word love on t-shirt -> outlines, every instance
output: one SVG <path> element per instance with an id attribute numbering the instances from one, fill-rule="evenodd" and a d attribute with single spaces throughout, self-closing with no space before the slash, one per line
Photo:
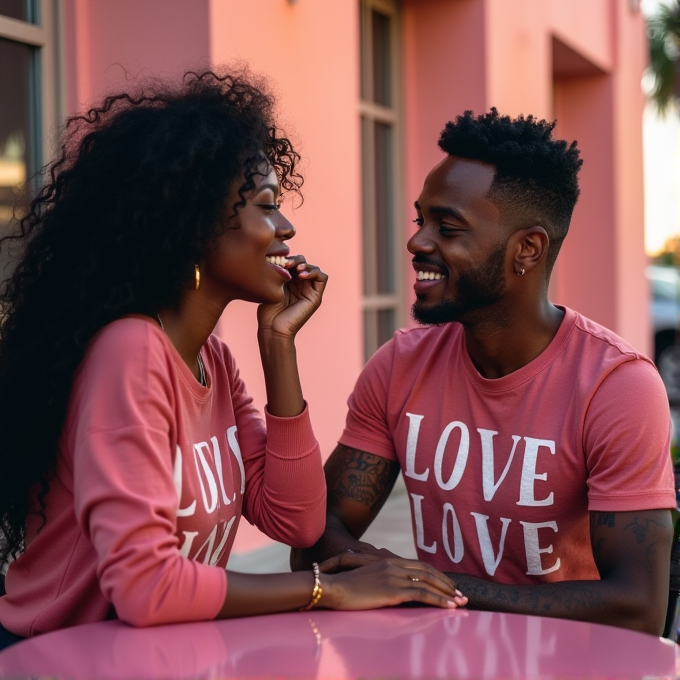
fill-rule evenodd
<path id="1" fill-rule="evenodd" d="M 244 493 L 246 476 L 241 452 L 236 436 L 237 426 L 227 428 L 225 439 L 221 448 L 217 437 L 213 436 L 207 441 L 194 443 L 188 456 L 183 455 L 181 448 L 177 446 L 173 472 L 174 483 L 178 499 L 185 504 L 177 509 L 177 530 L 182 542 L 180 553 L 185 557 L 201 561 L 206 564 L 217 565 L 225 552 L 230 533 L 240 512 L 240 502 Z M 223 455 L 222 449 L 230 452 L 231 456 Z M 240 487 L 238 502 L 236 486 Z"/>
<path id="2" fill-rule="evenodd" d="M 406 448 L 404 477 L 423 482 L 429 482 L 426 488 L 441 496 L 440 491 L 449 492 L 457 488 L 467 469 L 472 437 L 478 437 L 481 448 L 481 494 L 476 486 L 466 488 L 467 506 L 476 501 L 481 511 L 485 502 L 491 503 L 500 487 L 506 482 L 506 487 L 512 482 L 506 480 L 516 455 L 523 455 L 517 484 L 517 474 L 512 475 L 516 494 L 512 500 L 512 506 L 528 507 L 553 506 L 555 501 L 553 490 L 537 498 L 536 481 L 547 482 L 547 472 L 537 473 L 538 454 L 555 455 L 555 441 L 512 434 L 511 450 L 498 477 L 495 468 L 494 439 L 499 432 L 481 428 L 471 433 L 467 425 L 460 421 L 449 422 L 440 435 L 430 468 L 420 460 L 425 455 L 418 455 L 418 442 L 423 415 L 405 413 L 409 420 Z M 523 531 L 528 576 L 544 575 L 559 570 L 561 561 L 559 557 L 554 558 L 549 566 L 543 566 L 541 556 L 553 552 L 553 545 L 539 546 L 539 529 L 558 531 L 557 521 L 530 522 L 519 520 Z M 472 511 L 468 514 L 473 518 L 476 536 L 486 571 L 490 576 L 494 575 L 502 559 L 506 537 L 512 518 L 500 517 L 500 537 L 494 547 L 490 534 L 488 514 Z M 465 551 L 464 532 L 461 527 L 462 517 L 458 516 L 452 502 L 443 502 L 441 514 L 441 543 L 449 559 L 457 564 L 463 560 Z M 423 520 L 423 503 L 425 496 L 414 493 L 409 489 L 412 505 L 417 547 L 426 553 L 437 554 L 438 541 L 425 536 L 425 526 L 438 525 L 433 516 L 432 503 L 425 513 L 427 522 Z M 508 507 L 509 488 L 504 488 L 502 494 L 505 498 L 504 507 Z M 445 476 L 444 468 L 450 469 L 452 456 L 455 455 L 452 471 Z M 458 443 L 457 451 L 453 454 L 456 439 Z"/>

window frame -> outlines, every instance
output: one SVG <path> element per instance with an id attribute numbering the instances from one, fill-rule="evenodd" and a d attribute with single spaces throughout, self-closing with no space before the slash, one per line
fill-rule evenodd
<path id="1" fill-rule="evenodd" d="M 398 0 L 359 0 L 360 25 L 368 30 L 360 30 L 360 79 L 361 87 L 358 106 L 361 130 L 362 204 L 362 268 L 364 283 L 362 289 L 362 318 L 364 353 L 366 361 L 380 346 L 378 334 L 378 311 L 393 311 L 395 329 L 404 325 L 405 318 L 403 300 L 403 231 L 400 227 L 404 218 L 402 201 L 403 189 L 402 82 L 401 43 L 401 8 Z M 375 158 L 376 145 L 374 131 L 376 123 L 383 123 L 392 129 L 392 185 L 390 189 L 390 208 L 393 236 L 390 256 L 394 279 L 393 291 L 389 293 L 377 293 L 375 282 L 366 282 L 367 268 L 376 267 L 378 260 L 377 248 Z M 373 74 L 371 16 L 373 10 L 390 17 L 390 42 L 389 51 L 391 104 L 386 106 L 364 98 L 364 91 L 370 97 L 373 92 Z"/>
<path id="2" fill-rule="evenodd" d="M 59 147 L 58 123 L 65 117 L 63 90 L 64 76 L 63 44 L 61 38 L 63 34 L 61 6 L 58 0 L 34 0 L 37 7 L 37 24 L 0 15 L 0 38 L 20 43 L 36 48 L 34 86 L 38 88 L 35 94 L 36 114 L 32 132 L 35 136 L 38 151 L 37 168 L 41 168 L 53 158 Z"/>

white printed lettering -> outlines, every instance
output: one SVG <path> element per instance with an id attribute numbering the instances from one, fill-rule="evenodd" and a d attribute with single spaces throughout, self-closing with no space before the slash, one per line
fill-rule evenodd
<path id="1" fill-rule="evenodd" d="M 551 440 L 536 439 L 529 437 L 523 437 L 526 443 L 525 448 L 522 471 L 520 486 L 520 498 L 516 505 L 525 506 L 546 506 L 554 504 L 554 495 L 552 491 L 545 499 L 539 500 L 535 499 L 535 480 L 547 481 L 547 473 L 536 473 L 537 456 L 540 447 L 548 448 L 551 454 L 555 455 L 555 442 Z"/>
<path id="2" fill-rule="evenodd" d="M 416 527 L 416 539 L 417 547 L 426 552 L 431 554 L 435 554 L 437 550 L 437 544 L 435 540 L 430 546 L 425 545 L 424 528 L 421 503 L 424 497 L 422 496 L 411 493 L 410 495 L 413 502 L 413 515 Z"/>
<path id="3" fill-rule="evenodd" d="M 541 554 L 545 552 L 549 554 L 553 552 L 553 548 L 552 544 L 546 548 L 539 548 L 538 530 L 542 528 L 549 528 L 556 532 L 558 531 L 557 523 L 553 521 L 538 523 L 533 523 L 520 521 L 523 527 L 526 557 L 528 570 L 526 575 L 544 575 L 555 571 L 560 568 L 560 558 L 558 557 L 553 566 L 543 569 L 541 561 Z"/>
<path id="4" fill-rule="evenodd" d="M 464 547 L 461 529 L 457 516 L 453 507 L 450 503 L 445 503 L 443 507 L 442 536 L 444 548 L 450 560 L 454 563 L 460 563 L 464 556 Z M 454 551 L 452 555 L 449 540 L 449 533 L 447 529 L 447 515 L 451 514 L 451 521 L 454 544 Z"/>
<path id="5" fill-rule="evenodd" d="M 189 558 L 191 547 L 194 539 L 198 534 L 197 530 L 192 532 L 183 531 L 184 539 L 183 545 L 180 550 L 180 554 L 185 558 Z"/>
<path id="6" fill-rule="evenodd" d="M 241 477 L 240 494 L 243 495 L 245 490 L 245 484 L 246 478 L 242 456 L 238 442 L 236 438 L 237 426 L 230 426 L 226 433 L 229 446 L 238 464 Z M 236 494 L 234 494 L 233 500 L 236 500 Z"/>
<path id="7" fill-rule="evenodd" d="M 454 421 L 446 426 L 440 438 L 436 449 L 434 465 L 436 480 L 441 489 L 448 491 L 456 487 L 462 476 L 467 462 L 469 450 L 469 432 L 467 426 L 463 423 L 459 421 Z M 449 437 L 453 429 L 460 429 L 461 433 L 456 460 L 452 472 L 448 481 L 444 483 L 442 469 L 444 456 Z"/>
<path id="8" fill-rule="evenodd" d="M 492 548 L 488 525 L 489 516 L 472 512 L 471 513 L 475 520 L 479 543 L 482 556 L 486 571 L 491 576 L 493 576 L 502 558 L 508 525 L 511 523 L 511 519 L 501 517 L 502 528 L 498 551 L 497 555 L 494 555 L 493 546 Z"/>
<path id="9" fill-rule="evenodd" d="M 221 522 L 213 528 L 210 534 L 194 555 L 193 559 L 198 560 L 199 556 L 205 547 L 206 553 L 202 563 L 215 566 L 219 561 L 223 554 L 230 531 L 236 518 L 232 517 L 227 523 Z M 218 546 L 213 550 L 219 526 L 223 527 L 223 534 Z"/>
<path id="10" fill-rule="evenodd" d="M 406 468 L 403 475 L 421 481 L 427 481 L 429 473 L 429 468 L 426 468 L 424 472 L 420 473 L 415 473 L 415 462 L 417 446 L 420 424 L 425 416 L 408 413 L 406 415 L 409 419 L 409 426 L 407 438 L 406 459 Z"/>
<path id="11" fill-rule="evenodd" d="M 499 487 L 505 478 L 508 472 L 516 451 L 517 444 L 521 438 L 519 435 L 512 435 L 513 443 L 512 449 L 506 464 L 497 482 L 495 481 L 494 464 L 494 449 L 493 438 L 499 432 L 478 428 L 481 437 L 482 453 L 483 493 L 485 501 L 491 501 Z"/>
<path id="12" fill-rule="evenodd" d="M 211 442 L 213 446 L 213 452 L 217 474 L 220 484 L 221 494 L 225 505 L 229 505 L 231 501 L 228 497 L 224 485 L 222 461 L 222 456 L 217 437 L 211 437 Z"/>
<path id="13" fill-rule="evenodd" d="M 173 470 L 173 479 L 178 501 L 178 507 L 181 503 L 182 489 L 182 455 L 181 448 L 177 446 Z M 184 517 L 194 515 L 196 510 L 196 499 L 186 508 L 178 508 L 177 513 L 177 517 Z"/>

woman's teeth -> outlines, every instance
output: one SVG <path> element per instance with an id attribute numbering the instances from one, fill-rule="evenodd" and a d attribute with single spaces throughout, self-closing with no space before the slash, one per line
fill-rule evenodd
<path id="1" fill-rule="evenodd" d="M 285 265 L 288 261 L 286 257 L 278 256 L 266 256 L 266 261 L 272 264 L 276 265 L 280 267 L 285 267 Z"/>
<path id="2" fill-rule="evenodd" d="M 417 271 L 417 280 L 440 280 L 446 277 L 440 273 Z"/>

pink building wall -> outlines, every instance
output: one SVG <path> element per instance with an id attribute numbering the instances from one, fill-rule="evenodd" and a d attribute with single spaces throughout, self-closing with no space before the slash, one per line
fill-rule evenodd
<path id="1" fill-rule="evenodd" d="M 299 142 L 305 165 L 304 207 L 293 211 L 283 204 L 299 231 L 290 249 L 306 254 L 308 260 L 319 264 L 329 275 L 329 282 L 321 308 L 298 337 L 301 377 L 323 453 L 330 454 L 342 430 L 346 401 L 362 363 L 361 302 L 361 202 L 360 131 L 358 111 L 359 69 L 358 9 L 354 0 L 334 0 L 330 3 L 302 0 L 293 6 L 284 1 L 257 0 L 247 3 L 210 0 L 212 57 L 215 64 L 245 59 L 255 71 L 268 75 L 277 93 L 283 120 Z M 260 404 L 264 405 L 264 388 L 255 341 L 255 310 L 253 305 L 233 305 L 226 311 L 220 331 L 234 352 L 252 392 Z"/>
<path id="2" fill-rule="evenodd" d="M 643 18 L 620 0 L 402 0 L 403 212 L 408 219 L 425 175 L 442 156 L 435 143 L 445 122 L 467 108 L 479 113 L 493 106 L 512 115 L 523 113 L 558 120 L 557 135 L 578 140 L 583 152 L 582 196 L 554 275 L 551 296 L 615 330 L 644 352 L 651 349 L 644 270 L 641 138 L 642 97 L 640 79 L 646 58 Z M 298 346 L 303 384 L 324 455 L 330 453 L 343 427 L 346 399 L 362 366 L 361 168 L 360 161 L 358 0 L 251 0 L 242 3 L 235 0 L 63 0 L 69 112 L 78 111 L 107 91 L 126 87 L 126 73 L 173 76 L 197 65 L 241 60 L 268 78 L 278 97 L 281 122 L 297 143 L 304 159 L 305 203 L 301 208 L 283 205 L 299 232 L 292 246 L 331 275 L 323 308 L 300 334 Z M 226 311 L 218 330 L 231 347 L 257 405 L 264 406 L 264 390 L 256 344 L 255 307 L 236 303 Z M 260 544 L 263 539 L 245 527 L 238 535 L 235 551 Z M 404 248 L 404 305 L 410 307 L 412 271 Z M 413 225 L 406 219 L 402 229 L 404 243 Z"/>

